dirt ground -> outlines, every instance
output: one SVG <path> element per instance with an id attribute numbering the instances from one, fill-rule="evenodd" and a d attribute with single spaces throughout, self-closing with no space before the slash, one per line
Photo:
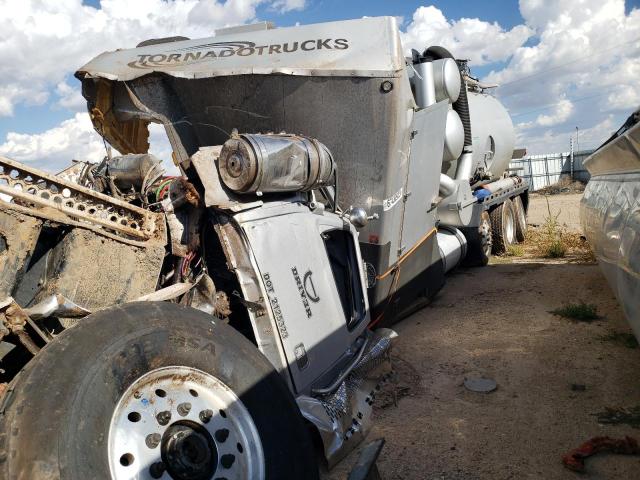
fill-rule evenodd
<path id="1" fill-rule="evenodd" d="M 577 231 L 581 231 L 579 208 L 580 201 L 582 194 L 570 193 L 572 194 L 550 195 L 545 195 L 531 194 L 528 215 L 528 223 L 533 226 L 538 226 L 544 224 L 545 218 L 549 216 L 549 209 L 554 217 L 558 214 L 558 220 L 561 225 L 565 225 L 568 230 Z"/>
<path id="2" fill-rule="evenodd" d="M 393 354 L 398 380 L 394 387 L 400 397 L 397 406 L 388 401 L 377 402 L 375 426 L 368 439 L 387 438 L 377 465 L 384 480 L 405 479 L 479 480 L 484 479 L 640 479 L 640 456 L 599 455 L 587 460 L 587 474 L 578 474 L 564 468 L 560 460 L 562 454 L 594 436 L 605 435 L 620 438 L 627 435 L 640 439 L 640 430 L 626 425 L 601 425 L 595 415 L 609 407 L 631 408 L 640 405 L 640 350 L 605 338 L 612 333 L 631 333 L 622 313 L 597 264 L 577 264 L 566 259 L 517 259 L 492 263 L 488 267 L 456 270 L 433 304 L 394 326 L 399 335 Z M 595 303 L 602 318 L 589 323 L 566 320 L 549 312 L 570 302 Z M 579 195 L 548 196 L 552 208 L 560 208 L 568 227 L 577 227 Z M 493 378 L 499 387 L 493 393 L 474 393 L 465 389 L 463 381 L 471 377 Z M 533 197 L 530 212 L 530 223 L 545 221 L 546 200 Z M 331 480 L 344 479 L 357 456 L 357 451 L 330 473 Z"/>

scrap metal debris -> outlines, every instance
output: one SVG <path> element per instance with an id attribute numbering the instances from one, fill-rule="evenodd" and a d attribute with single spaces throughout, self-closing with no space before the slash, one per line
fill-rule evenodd
<path id="1" fill-rule="evenodd" d="M 603 424 L 609 424 L 614 425 L 625 424 L 634 428 L 640 428 L 640 405 L 628 408 L 618 407 L 615 408 L 607 407 L 603 412 L 599 412 L 594 414 L 597 418 L 598 423 Z"/>
<path id="2" fill-rule="evenodd" d="M 594 437 L 581 445 L 562 456 L 562 461 L 565 467 L 576 472 L 585 472 L 585 459 L 598 453 L 606 452 L 630 455 L 636 455 L 640 454 L 640 448 L 636 439 L 627 436 L 623 439 L 616 439 L 606 436 L 601 437 Z"/>
<path id="3" fill-rule="evenodd" d="M 464 383 L 465 388 L 473 392 L 482 393 L 489 393 L 497 389 L 497 384 L 494 380 L 486 378 L 476 377 L 471 378 L 465 378 Z"/>
<path id="4" fill-rule="evenodd" d="M 88 315 L 92 312 L 73 302 L 61 294 L 54 294 L 47 297 L 43 301 L 22 310 L 33 320 L 37 320 L 46 318 L 53 316 L 67 318 L 80 318 Z"/>
<path id="5" fill-rule="evenodd" d="M 377 467 L 376 462 L 385 443 L 384 437 L 371 442 L 363 448 L 356 463 L 350 473 L 349 472 L 348 480 L 382 480 Z"/>

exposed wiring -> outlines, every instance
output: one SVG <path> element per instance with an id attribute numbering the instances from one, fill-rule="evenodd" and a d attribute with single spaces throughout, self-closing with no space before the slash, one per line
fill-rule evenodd
<path id="1" fill-rule="evenodd" d="M 172 177 L 168 177 L 159 184 L 155 191 L 155 194 L 156 202 L 158 202 L 162 199 L 162 195 L 167 192 L 164 190 L 169 188 L 171 182 L 176 178 L 178 178 L 174 176 L 170 176 Z"/>
<path id="2" fill-rule="evenodd" d="M 186 256 L 183 258 L 180 269 L 181 277 L 184 278 L 186 277 L 190 264 L 193 259 L 195 255 L 195 252 L 188 252 Z"/>
<path id="3" fill-rule="evenodd" d="M 391 283 L 387 297 L 387 302 L 384 307 L 381 313 L 369 324 L 368 329 L 370 330 L 378 323 L 382 320 L 397 291 L 397 287 L 399 282 L 400 274 L 400 266 L 398 265 L 394 271 L 394 277 Z"/>

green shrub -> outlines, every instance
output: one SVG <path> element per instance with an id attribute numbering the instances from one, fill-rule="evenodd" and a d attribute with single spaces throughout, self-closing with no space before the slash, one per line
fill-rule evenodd
<path id="1" fill-rule="evenodd" d="M 575 320 L 589 322 L 600 318 L 597 312 L 597 306 L 593 304 L 580 303 L 576 304 L 569 304 L 563 307 L 556 309 L 551 312 L 556 315 Z"/>
<path id="2" fill-rule="evenodd" d="M 545 248 L 544 255 L 547 258 L 563 258 L 566 254 L 567 249 L 561 238 L 557 238 L 548 243 Z"/>
<path id="3" fill-rule="evenodd" d="M 504 256 L 513 257 L 521 257 L 524 255 L 525 251 L 523 246 L 519 244 L 508 245 Z"/>

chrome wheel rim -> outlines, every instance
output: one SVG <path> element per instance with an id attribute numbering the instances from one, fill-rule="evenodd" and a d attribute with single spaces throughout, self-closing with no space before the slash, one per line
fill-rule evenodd
<path id="1" fill-rule="evenodd" d="M 108 453 L 111 476 L 114 480 L 134 479 L 145 480 L 159 479 L 192 480 L 264 478 L 264 454 L 257 429 L 249 412 L 233 391 L 218 378 L 200 370 L 182 366 L 171 366 L 150 371 L 136 380 L 123 395 L 114 410 L 109 430 Z"/>
<path id="2" fill-rule="evenodd" d="M 503 208 L 505 209 L 505 228 L 506 238 L 507 244 L 513 244 L 515 237 L 515 232 L 514 217 L 512 208 L 510 208 L 505 204 Z"/>
<path id="3" fill-rule="evenodd" d="M 491 255 L 492 245 L 491 227 L 490 220 L 487 213 L 487 215 L 482 215 L 480 224 L 479 229 L 480 239 L 483 252 L 488 257 Z"/>

